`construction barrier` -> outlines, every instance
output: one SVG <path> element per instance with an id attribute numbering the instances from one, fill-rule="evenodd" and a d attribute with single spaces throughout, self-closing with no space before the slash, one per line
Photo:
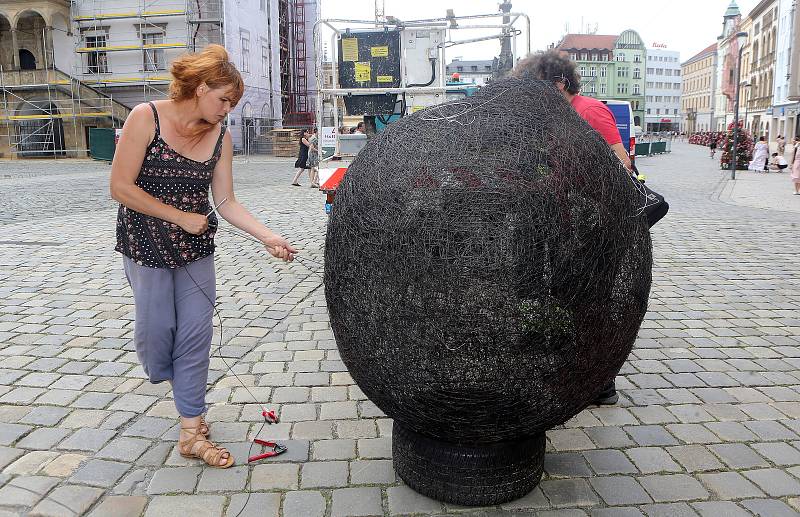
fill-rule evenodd
<path id="1" fill-rule="evenodd" d="M 99 160 L 111 161 L 113 159 L 116 146 L 115 129 L 111 128 L 89 128 L 89 151 L 92 158 Z"/>

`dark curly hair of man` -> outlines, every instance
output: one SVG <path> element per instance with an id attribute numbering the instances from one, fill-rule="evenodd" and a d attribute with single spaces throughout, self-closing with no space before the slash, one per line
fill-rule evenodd
<path id="1" fill-rule="evenodd" d="M 541 80 L 551 81 L 555 83 L 563 83 L 567 92 L 574 95 L 580 93 L 581 79 L 574 62 L 559 51 L 552 49 L 534 53 L 520 60 L 511 72 L 512 77 L 529 77 Z"/>

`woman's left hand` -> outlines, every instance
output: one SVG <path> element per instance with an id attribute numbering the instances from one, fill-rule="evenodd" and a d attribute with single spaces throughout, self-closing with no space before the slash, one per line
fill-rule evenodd
<path id="1" fill-rule="evenodd" d="M 285 238 L 277 234 L 273 234 L 270 236 L 262 240 L 262 242 L 269 253 L 273 256 L 287 262 L 294 261 L 294 257 L 299 251 L 291 245 Z"/>

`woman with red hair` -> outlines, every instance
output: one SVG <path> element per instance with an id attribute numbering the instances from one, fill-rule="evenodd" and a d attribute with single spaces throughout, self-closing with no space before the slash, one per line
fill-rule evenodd
<path id="1" fill-rule="evenodd" d="M 203 418 L 212 334 L 215 292 L 214 237 L 218 221 L 208 197 L 209 187 L 218 212 L 230 223 L 261 241 L 271 255 L 290 262 L 297 251 L 287 240 L 272 231 L 250 214 L 234 197 L 232 172 L 232 139 L 222 123 L 243 95 L 243 81 L 224 48 L 218 45 L 210 45 L 198 53 L 184 55 L 173 62 L 169 99 L 140 104 L 133 109 L 125 122 L 112 165 L 110 184 L 111 196 L 119 202 L 116 251 L 122 253 L 125 273 L 133 291 L 136 310 L 134 340 L 137 355 L 151 383 L 170 382 L 180 420 L 179 452 L 185 457 L 200 458 L 212 467 L 229 468 L 234 462 L 230 452 L 208 440 L 209 428 Z"/>

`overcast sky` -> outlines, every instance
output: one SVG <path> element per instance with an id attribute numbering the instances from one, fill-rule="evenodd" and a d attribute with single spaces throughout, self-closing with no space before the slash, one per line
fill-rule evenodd
<path id="1" fill-rule="evenodd" d="M 569 26 L 569 32 L 587 32 L 580 27 L 597 26 L 597 34 L 617 34 L 626 29 L 634 29 L 640 34 L 648 47 L 655 43 L 665 43 L 668 49 L 680 51 L 682 60 L 686 60 L 714 42 L 721 32 L 723 15 L 731 0 L 568 0 L 564 1 L 526 0 L 512 0 L 513 11 L 527 13 L 532 19 L 532 50 L 544 49 L 548 45 L 559 40 Z M 444 16 L 449 7 L 458 15 L 496 12 L 499 0 L 385 0 L 387 14 L 406 20 Z M 374 19 L 374 0 L 321 0 L 323 18 Z M 448 50 L 447 60 L 460 55 L 465 59 L 488 59 L 499 53 L 499 43 L 493 41 L 454 47 Z M 744 18 L 759 0 L 736 0 Z M 519 42 L 518 52 L 523 51 L 524 36 Z M 452 38 L 461 38 L 456 30 Z"/>

